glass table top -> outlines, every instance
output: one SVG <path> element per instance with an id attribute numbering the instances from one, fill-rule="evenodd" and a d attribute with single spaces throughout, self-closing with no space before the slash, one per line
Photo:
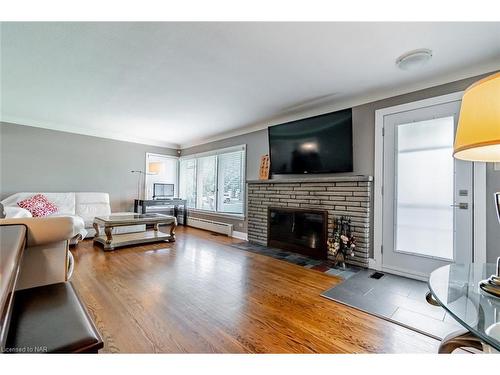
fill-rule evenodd
<path id="1" fill-rule="evenodd" d="M 172 216 L 157 213 L 141 214 L 137 214 L 133 213 L 127 214 L 115 214 L 96 217 L 95 219 L 99 221 L 106 222 L 119 222 L 142 221 L 147 221 L 149 220 L 154 221 L 159 219 L 163 219 L 172 218 Z"/>
<path id="2" fill-rule="evenodd" d="M 494 348 L 500 351 L 500 298 L 484 294 L 479 288 L 479 282 L 496 273 L 496 264 L 452 264 L 440 268 L 432 272 L 429 279 L 429 287 L 433 296 L 440 304 L 455 320 L 480 339 Z"/>

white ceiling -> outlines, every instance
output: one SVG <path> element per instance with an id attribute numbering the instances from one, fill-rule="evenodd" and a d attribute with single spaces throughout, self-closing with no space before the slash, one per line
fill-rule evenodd
<path id="1" fill-rule="evenodd" d="M 328 104 L 333 107 L 348 106 L 444 83 L 500 68 L 500 23 L 2 23 L 1 67 L 2 121 L 149 144 L 176 147 L 184 147 L 226 135 L 264 127 L 288 116 Z M 418 48 L 431 48 L 434 54 L 430 63 L 421 70 L 411 72 L 399 70 L 394 62 L 401 53 Z"/>

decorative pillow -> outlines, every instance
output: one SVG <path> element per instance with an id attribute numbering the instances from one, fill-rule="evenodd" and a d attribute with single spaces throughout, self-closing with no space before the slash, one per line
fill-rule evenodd
<path id="1" fill-rule="evenodd" d="M 29 198 L 21 201 L 17 203 L 20 207 L 30 211 L 33 217 L 42 217 L 47 216 L 53 213 L 57 212 L 58 208 L 52 203 L 47 199 L 47 197 L 42 194 L 37 194 Z"/>

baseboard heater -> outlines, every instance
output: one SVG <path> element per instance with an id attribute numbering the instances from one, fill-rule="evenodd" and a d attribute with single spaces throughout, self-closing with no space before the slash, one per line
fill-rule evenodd
<path id="1" fill-rule="evenodd" d="M 187 225 L 193 227 L 210 231 L 212 232 L 224 234 L 228 236 L 232 236 L 233 229 L 233 225 L 221 222 L 214 221 L 200 218 L 192 217 L 187 217 Z"/>

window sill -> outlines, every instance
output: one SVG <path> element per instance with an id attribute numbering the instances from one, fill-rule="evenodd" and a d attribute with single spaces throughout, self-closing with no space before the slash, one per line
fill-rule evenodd
<path id="1" fill-rule="evenodd" d="M 198 209 L 190 208 L 187 209 L 189 217 L 189 213 L 196 213 L 205 215 L 210 216 L 223 217 L 232 219 L 237 220 L 245 220 L 245 215 L 243 214 L 239 214 L 225 213 L 210 211 Z"/>

